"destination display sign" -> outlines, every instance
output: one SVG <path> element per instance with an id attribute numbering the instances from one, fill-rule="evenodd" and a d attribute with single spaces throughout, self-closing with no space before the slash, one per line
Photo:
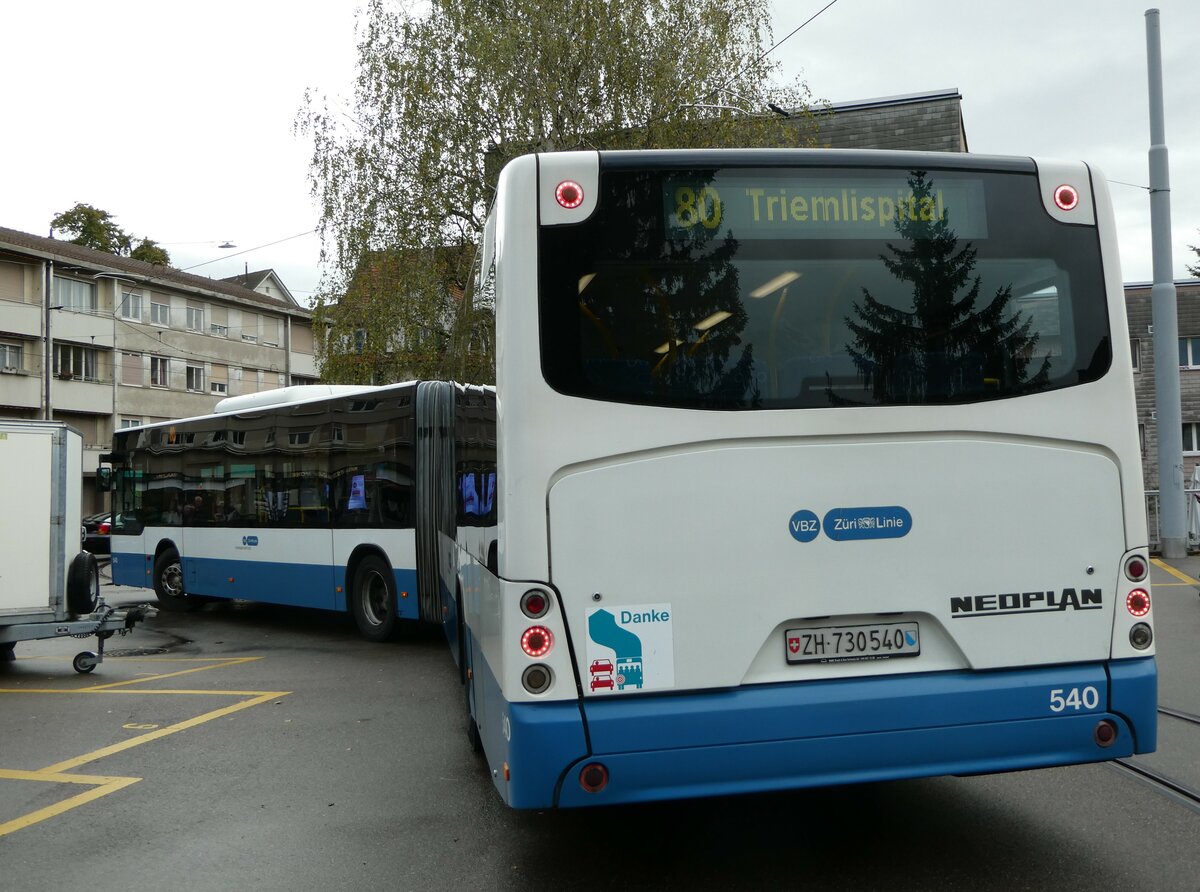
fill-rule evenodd
<path id="1" fill-rule="evenodd" d="M 984 184 L 981 180 L 954 176 L 939 178 L 936 172 L 925 174 L 923 182 L 912 176 L 877 177 L 775 176 L 737 171 L 719 171 L 688 176 L 666 177 L 663 192 L 667 236 L 703 236 L 760 239 L 877 239 L 897 236 L 900 226 L 912 221 L 932 223 L 945 222 L 958 238 L 983 238 L 988 235 Z"/>

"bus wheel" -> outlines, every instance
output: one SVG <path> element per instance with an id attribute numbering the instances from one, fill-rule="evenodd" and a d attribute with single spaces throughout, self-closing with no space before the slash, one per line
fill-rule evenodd
<path id="1" fill-rule="evenodd" d="M 361 560 L 355 571 L 349 599 L 351 612 L 362 636 L 375 643 L 390 640 L 398 630 L 398 619 L 396 611 L 396 590 L 393 573 L 386 561 L 376 555 L 368 555 Z"/>
<path id="2" fill-rule="evenodd" d="M 184 591 L 181 561 L 175 549 L 168 549 L 160 554 L 155 560 L 153 576 L 154 588 L 160 607 L 168 611 L 188 611 L 200 606 L 197 600 L 189 598 Z"/>

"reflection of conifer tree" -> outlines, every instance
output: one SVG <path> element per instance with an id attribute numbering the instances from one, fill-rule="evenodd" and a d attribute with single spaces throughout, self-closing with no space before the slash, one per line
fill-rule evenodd
<path id="1" fill-rule="evenodd" d="M 644 212 L 649 195 L 661 195 L 661 178 L 647 174 L 637 188 L 628 189 L 611 201 L 624 225 L 609 244 L 611 269 L 584 290 L 579 299 L 584 334 L 595 339 L 589 353 L 609 356 L 614 364 L 651 366 L 649 378 L 630 383 L 636 390 L 692 405 L 753 405 L 758 398 L 751 345 L 742 345 L 741 337 L 749 318 L 741 299 L 737 268 L 731 263 L 739 248 L 738 240 L 716 228 L 675 229 L 664 240 L 662 224 Z M 693 326 L 717 312 L 729 313 L 728 317 L 703 332 Z M 655 354 L 655 348 L 667 344 L 666 354 Z"/>
<path id="2" fill-rule="evenodd" d="M 862 302 L 853 304 L 857 320 L 846 318 L 855 340 L 846 348 L 879 403 L 896 404 L 954 401 L 996 393 L 1025 392 L 1043 387 L 1048 377 L 1049 359 L 1045 357 L 1034 375 L 1028 371 L 1039 336 L 1031 333 L 1032 318 L 1012 310 L 1012 285 L 999 287 L 990 301 L 980 308 L 981 278 L 974 274 L 977 250 L 967 241 L 961 247 L 945 213 L 943 220 L 935 219 L 932 181 L 927 183 L 925 171 L 913 171 L 908 181 L 914 200 L 895 224 L 898 235 L 907 240 L 907 247 L 887 245 L 894 257 L 880 257 L 895 278 L 912 286 L 911 304 L 902 309 L 883 303 L 864 288 Z M 916 208 L 915 217 L 906 211 Z"/>

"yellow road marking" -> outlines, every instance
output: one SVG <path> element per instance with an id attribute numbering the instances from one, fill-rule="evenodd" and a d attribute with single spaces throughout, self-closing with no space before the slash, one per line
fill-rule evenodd
<path id="1" fill-rule="evenodd" d="M 29 771 L 0 768 L 0 779 L 79 784 L 87 785 L 93 788 L 55 804 L 0 824 L 0 837 L 64 813 L 137 782 L 142 778 L 75 774 L 65 773 L 74 768 L 272 700 L 289 695 L 288 691 L 268 692 L 263 691 L 135 688 L 131 686 L 153 681 L 256 661 L 262 657 L 242 657 L 213 661 L 193 658 L 165 659 L 159 658 L 156 662 L 207 662 L 211 664 L 180 671 L 151 675 L 131 680 L 71 689 L 57 688 L 0 688 L 0 693 L 150 695 L 233 696 L 250 698 L 203 714 L 52 765 L 37 771 Z M 124 659 L 138 661 L 139 657 L 129 657 Z"/>
<path id="2" fill-rule="evenodd" d="M 22 780 L 55 783 L 86 784 L 93 788 L 54 804 L 0 824 L 0 837 L 56 816 L 140 781 L 138 777 L 123 777 L 59 774 L 43 770 L 36 772 L 0 769 L 0 779 Z"/>
<path id="3" fill-rule="evenodd" d="M 173 677 L 232 666 L 260 660 L 262 657 L 245 657 L 241 658 L 233 658 L 217 662 L 210 665 L 133 679 L 125 681 L 91 686 L 81 689 L 83 691 L 99 691 Z"/>
<path id="4" fill-rule="evenodd" d="M 1200 581 L 1197 580 L 1177 569 L 1169 565 L 1159 558 L 1151 558 L 1152 563 L 1159 567 L 1182 582 L 1194 586 L 1200 586 Z"/>
<path id="5" fill-rule="evenodd" d="M 164 727 L 53 765 L 42 770 L 45 772 L 62 772 L 96 760 L 170 735 L 288 694 L 290 692 L 264 692 L 259 696 L 168 726 Z"/>

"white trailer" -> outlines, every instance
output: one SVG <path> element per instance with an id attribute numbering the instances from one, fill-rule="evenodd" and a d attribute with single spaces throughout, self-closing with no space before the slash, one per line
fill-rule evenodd
<path id="1" fill-rule="evenodd" d="M 53 422 L 0 420 L 0 490 L 3 494 L 0 511 L 0 661 L 12 659 L 16 642 L 61 637 L 98 638 L 98 651 L 84 651 L 74 657 L 75 671 L 89 673 L 103 658 L 103 641 L 115 633 L 126 634 L 137 622 L 154 612 L 149 607 L 110 608 L 100 598 L 98 565 L 95 557 L 81 548 L 82 435 L 66 424 Z"/>

